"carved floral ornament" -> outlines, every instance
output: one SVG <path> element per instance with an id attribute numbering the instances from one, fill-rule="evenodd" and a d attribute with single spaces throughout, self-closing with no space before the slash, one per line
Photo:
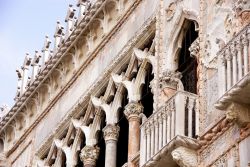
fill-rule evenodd
<path id="1" fill-rule="evenodd" d="M 143 110 L 143 106 L 139 103 L 132 102 L 130 103 L 127 105 L 126 105 L 124 113 L 126 117 L 128 120 L 133 117 L 138 117 L 138 119 L 141 112 L 142 114 Z"/>
<path id="2" fill-rule="evenodd" d="M 105 141 L 110 140 L 118 140 L 119 135 L 120 127 L 116 125 L 108 125 L 103 129 L 104 137 Z"/>
<path id="3" fill-rule="evenodd" d="M 83 164 L 94 165 L 96 164 L 96 161 L 98 158 L 100 150 L 100 148 L 96 146 L 85 146 L 82 150 L 80 156 L 81 161 L 85 163 Z"/>

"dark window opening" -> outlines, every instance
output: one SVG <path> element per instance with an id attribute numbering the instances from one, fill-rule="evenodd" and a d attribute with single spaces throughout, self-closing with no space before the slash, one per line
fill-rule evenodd
<path id="1" fill-rule="evenodd" d="M 190 53 L 189 48 L 198 36 L 198 32 L 196 31 L 195 30 L 195 26 L 194 22 L 186 20 L 183 25 L 187 28 L 184 29 L 184 37 L 182 42 L 182 46 L 179 53 L 178 69 L 176 70 L 182 73 L 182 77 L 181 80 L 183 84 L 184 88 L 184 90 L 193 93 L 197 94 L 197 86 L 196 88 L 197 82 L 197 63 L 196 59 L 190 56 Z"/>
<path id="2" fill-rule="evenodd" d="M 120 128 L 119 137 L 117 145 L 117 160 L 116 167 L 124 165 L 127 161 L 128 153 L 128 132 L 129 128 L 128 126 L 128 122 L 124 114 L 125 106 L 128 104 L 127 93 L 125 89 L 124 93 L 122 105 L 121 109 L 119 111 L 119 119 L 118 124 Z"/>
<path id="3" fill-rule="evenodd" d="M 96 166 L 101 167 L 105 167 L 105 149 L 106 151 L 105 141 L 103 135 L 104 134 L 100 131 L 98 132 L 97 133 L 99 139 L 98 146 L 100 149 L 99 156 L 97 161 Z M 106 125 L 106 118 L 104 113 L 102 113 L 102 116 L 105 118 L 102 118 L 101 129 L 103 129 Z"/>
<path id="4" fill-rule="evenodd" d="M 141 102 L 144 108 L 144 111 L 143 111 L 147 118 L 148 117 L 153 113 L 153 96 L 152 91 L 150 87 L 150 82 L 153 80 L 154 76 L 152 72 L 152 65 L 150 64 L 148 64 L 147 73 L 145 81 L 145 85 L 144 83 L 142 90 L 142 95 Z"/>

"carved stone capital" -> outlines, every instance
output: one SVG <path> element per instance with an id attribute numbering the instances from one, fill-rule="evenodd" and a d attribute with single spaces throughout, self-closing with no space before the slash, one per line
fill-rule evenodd
<path id="1" fill-rule="evenodd" d="M 240 21 L 243 26 L 248 24 L 249 22 L 250 24 L 250 1 L 248 0 L 237 0 L 234 5 L 234 11 L 236 15 L 240 20 Z"/>
<path id="2" fill-rule="evenodd" d="M 114 125 L 108 124 L 110 125 L 106 125 L 103 129 L 104 137 L 105 141 L 113 140 L 117 141 L 119 136 L 120 127 L 118 125 Z"/>
<path id="3" fill-rule="evenodd" d="M 182 146 L 181 146 L 177 148 L 172 151 L 171 154 L 173 158 L 174 161 L 181 167 L 197 167 L 198 165 L 198 160 L 196 151 L 193 150 Z"/>
<path id="4" fill-rule="evenodd" d="M 238 124 L 241 127 L 243 127 L 249 123 L 250 123 L 250 107 L 248 106 L 243 105 L 235 103 L 232 104 L 228 107 L 226 115 L 226 119 L 230 122 L 234 122 Z"/>
<path id="5" fill-rule="evenodd" d="M 191 45 L 189 48 L 189 49 L 191 56 L 192 57 L 196 58 L 197 60 L 200 49 L 199 38 L 197 38 Z"/>
<path id="6" fill-rule="evenodd" d="M 100 148 L 96 146 L 86 146 L 81 150 L 80 157 L 81 161 L 86 165 L 91 165 L 95 166 L 96 164 L 96 162 L 98 158 L 100 150 Z"/>
<path id="7" fill-rule="evenodd" d="M 132 102 L 130 103 L 125 106 L 125 110 L 124 113 L 127 119 L 130 120 L 131 118 L 135 118 L 139 120 L 141 118 L 139 117 L 140 113 L 144 112 L 143 111 L 143 107 L 140 103 L 136 103 Z"/>
<path id="8" fill-rule="evenodd" d="M 168 70 L 162 73 L 164 74 L 159 78 L 160 86 L 161 89 L 168 87 L 169 88 L 175 89 L 175 90 L 179 88 L 180 89 L 182 89 L 183 86 L 180 79 L 181 79 L 182 76 L 180 72 L 177 72 Z"/>

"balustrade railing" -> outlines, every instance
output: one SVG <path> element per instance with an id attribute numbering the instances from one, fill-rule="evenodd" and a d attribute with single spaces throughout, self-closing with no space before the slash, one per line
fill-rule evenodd
<path id="1" fill-rule="evenodd" d="M 141 132 L 140 155 L 140 166 L 143 166 L 149 159 L 155 155 L 165 146 L 177 135 L 187 136 L 190 137 L 194 137 L 198 132 L 198 100 L 197 95 L 187 92 L 182 91 L 178 91 L 174 96 L 167 101 L 165 106 L 158 111 L 152 114 L 141 126 Z"/>
<path id="2" fill-rule="evenodd" d="M 250 24 L 247 26 L 242 30 L 218 52 L 218 56 L 219 60 L 218 67 L 219 85 L 220 85 L 219 93 L 220 97 L 227 91 L 231 88 L 246 75 L 249 73 L 250 66 L 249 61 L 250 63 L 250 54 L 249 56 L 250 50 Z"/>

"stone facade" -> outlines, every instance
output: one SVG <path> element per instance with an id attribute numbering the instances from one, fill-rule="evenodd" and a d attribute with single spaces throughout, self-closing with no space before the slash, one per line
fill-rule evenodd
<path id="1" fill-rule="evenodd" d="M 11 166 L 16 167 L 30 166 L 35 167 L 61 166 L 108 167 L 126 166 L 131 167 L 177 167 L 218 167 L 222 166 L 233 167 L 245 167 L 250 166 L 250 59 L 250 1 L 245 0 L 95 0 L 79 0 L 76 5 L 69 5 L 65 21 L 66 28 L 58 21 L 54 37 L 54 46 L 47 35 L 41 52 L 35 51 L 33 59 L 27 54 L 22 66 L 16 70 L 18 78 L 17 91 L 15 98 L 15 103 L 11 108 L 4 104 L 0 109 L 0 166 L 7 167 Z"/>

